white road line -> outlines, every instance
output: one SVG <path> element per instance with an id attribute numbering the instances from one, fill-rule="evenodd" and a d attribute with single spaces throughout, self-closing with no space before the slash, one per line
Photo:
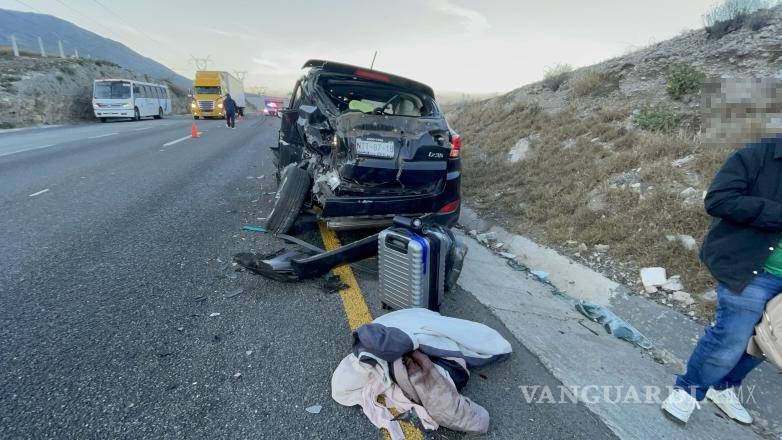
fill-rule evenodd
<path id="1" fill-rule="evenodd" d="M 145 127 L 133 129 L 132 131 L 138 131 L 147 130 L 153 128 L 152 126 L 148 126 L 150 127 Z"/>
<path id="2" fill-rule="evenodd" d="M 110 133 L 94 136 L 89 137 L 86 139 L 94 139 L 106 137 L 115 135 L 120 134 L 117 132 L 113 132 L 115 133 Z"/>
<path id="3" fill-rule="evenodd" d="M 192 138 L 190 137 L 192 136 L 188 135 L 181 138 L 171 141 L 162 145 L 165 147 L 170 146 L 185 140 L 188 139 Z"/>
<path id="4" fill-rule="evenodd" d="M 49 191 L 49 188 L 47 188 L 29 195 L 29 197 L 33 197 L 47 192 Z"/>
<path id="5" fill-rule="evenodd" d="M 36 146 L 22 149 L 10 152 L 4 153 L 0 153 L 0 157 L 28 151 L 36 150 L 51 147 L 57 144 L 48 144 L 46 145 Z"/>

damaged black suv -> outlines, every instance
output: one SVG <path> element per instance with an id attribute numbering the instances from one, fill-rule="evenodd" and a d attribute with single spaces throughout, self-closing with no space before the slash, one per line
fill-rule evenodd
<path id="1" fill-rule="evenodd" d="M 451 227 L 458 218 L 460 207 L 460 138 L 449 126 L 435 99 L 431 87 L 415 81 L 379 71 L 328 61 L 310 60 L 302 67 L 310 69 L 295 85 L 288 108 L 282 110 L 278 145 L 272 147 L 279 185 L 274 208 L 267 221 L 267 230 L 282 234 L 291 227 L 303 207 L 308 206 L 333 229 L 349 229 L 389 225 L 394 215 L 416 216 L 429 214 L 432 221 Z"/>

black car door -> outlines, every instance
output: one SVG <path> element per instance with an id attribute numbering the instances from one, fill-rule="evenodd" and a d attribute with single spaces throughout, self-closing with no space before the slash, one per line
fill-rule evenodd
<path id="1" fill-rule="evenodd" d="M 279 171 L 290 163 L 298 161 L 301 157 L 301 148 L 302 140 L 296 124 L 298 117 L 302 91 L 301 84 L 301 80 L 296 82 L 290 101 L 289 107 L 281 109 L 281 125 L 279 133 L 279 140 L 277 148 L 273 148 L 275 155 L 275 164 Z"/>

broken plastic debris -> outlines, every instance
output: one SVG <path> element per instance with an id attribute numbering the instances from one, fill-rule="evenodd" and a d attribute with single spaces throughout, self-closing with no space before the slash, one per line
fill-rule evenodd
<path id="1" fill-rule="evenodd" d="M 320 405 L 313 405 L 311 406 L 306 408 L 305 410 L 309 413 L 314 414 L 318 414 L 321 412 L 322 408 L 322 406 Z"/>
<path id="2" fill-rule="evenodd" d="M 642 268 L 640 272 L 642 284 L 648 293 L 653 293 L 657 291 L 657 287 L 661 286 L 667 282 L 667 277 L 665 269 L 661 267 L 648 267 L 646 268 Z"/>
<path id="3" fill-rule="evenodd" d="M 493 240 L 496 238 L 496 234 L 493 232 L 486 232 L 488 233 L 484 233 L 478 234 L 476 235 L 476 239 L 480 242 L 484 244 L 488 244 L 489 240 Z"/>
<path id="4" fill-rule="evenodd" d="M 225 298 L 231 298 L 243 293 L 243 289 L 241 288 L 239 288 L 225 295 Z"/>
<path id="5" fill-rule="evenodd" d="M 265 228 L 257 226 L 252 226 L 246 225 L 241 228 L 244 230 L 253 232 L 266 233 L 267 231 Z"/>
<path id="6" fill-rule="evenodd" d="M 234 373 L 232 377 L 237 380 L 241 378 L 242 378 L 242 374 L 239 372 L 235 372 L 237 373 Z"/>
<path id="7" fill-rule="evenodd" d="M 252 350 L 248 350 L 244 353 L 248 356 L 252 355 L 253 351 Z"/>
<path id="8" fill-rule="evenodd" d="M 549 273 L 539 270 L 534 270 L 529 272 L 541 281 L 547 281 L 549 277 Z"/>
<path id="9" fill-rule="evenodd" d="M 350 287 L 342 281 L 341 277 L 335 274 L 329 274 L 323 282 L 322 287 L 326 292 L 330 294 L 337 293 L 342 290 Z"/>
<path id="10" fill-rule="evenodd" d="M 511 260 L 515 260 L 516 256 L 517 255 L 507 252 L 501 252 L 498 254 L 504 258 Z"/>
<path id="11" fill-rule="evenodd" d="M 210 314 L 209 317 L 215 317 L 220 316 L 220 313 L 218 312 L 214 312 Z"/>
<path id="12" fill-rule="evenodd" d="M 517 271 L 525 271 L 528 269 L 524 264 L 520 263 L 515 259 L 508 259 L 507 261 L 507 265 L 511 267 L 513 269 Z"/>
<path id="13" fill-rule="evenodd" d="M 646 349 L 652 348 L 653 344 L 650 340 L 627 322 L 613 313 L 607 307 L 579 300 L 575 306 L 576 310 L 591 320 L 598 323 L 602 324 L 608 333 L 616 337 L 635 344 L 640 347 Z"/>

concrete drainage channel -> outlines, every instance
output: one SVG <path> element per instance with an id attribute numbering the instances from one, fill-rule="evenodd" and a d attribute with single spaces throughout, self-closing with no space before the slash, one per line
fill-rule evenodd
<path id="1" fill-rule="evenodd" d="M 714 405 L 704 401 L 685 428 L 664 419 L 658 403 L 667 396 L 668 388 L 682 371 L 687 358 L 703 330 L 702 326 L 676 311 L 634 294 L 627 288 L 551 249 L 483 221 L 471 210 L 463 205 L 460 223 L 466 231 L 491 232 L 498 242 L 505 243 L 501 250 L 514 254 L 516 261 L 531 269 L 546 272 L 549 283 L 542 282 L 533 274 L 512 269 L 499 254 L 500 250 L 483 244 L 465 233 L 459 233 L 469 248 L 459 284 L 495 314 L 519 340 L 542 361 L 568 390 L 551 390 L 551 395 L 530 383 L 521 390 L 521 397 L 542 403 L 558 402 L 562 397 L 579 399 L 621 438 L 693 438 L 716 439 L 753 438 L 780 438 L 782 427 L 773 421 L 779 417 L 774 411 L 782 406 L 782 386 L 772 366 L 763 365 L 750 375 L 740 391 L 744 402 L 755 418 L 754 426 L 744 427 L 724 418 Z M 608 334 L 600 325 L 588 320 L 574 309 L 575 300 L 584 300 L 607 307 L 653 341 L 653 349 L 644 350 Z"/>

